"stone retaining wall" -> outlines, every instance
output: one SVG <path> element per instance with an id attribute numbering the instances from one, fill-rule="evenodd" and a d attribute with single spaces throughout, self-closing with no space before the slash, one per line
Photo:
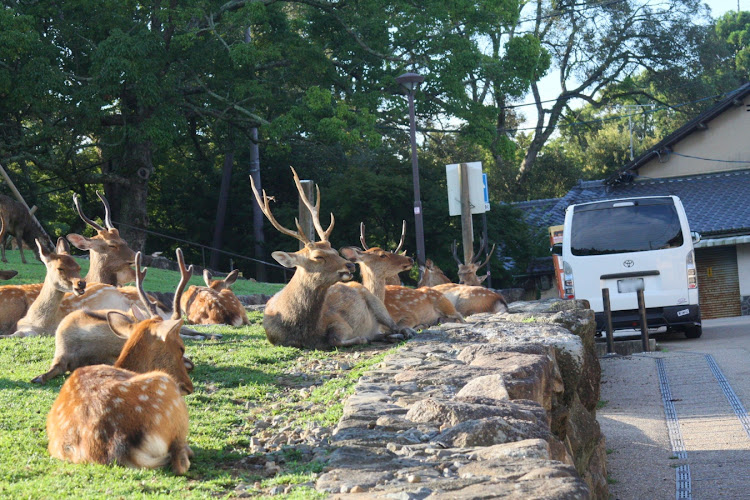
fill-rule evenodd
<path id="1" fill-rule="evenodd" d="M 600 366 L 594 350 L 594 315 L 583 302 L 553 300 L 512 304 L 508 313 L 474 315 L 464 324 L 448 324 L 423 332 L 362 377 L 345 405 L 344 414 L 331 439 L 332 448 L 317 457 L 328 464 L 317 481 L 316 488 L 337 498 L 459 499 L 463 498 L 566 499 L 608 499 L 605 443 L 594 414 L 599 397 Z"/>

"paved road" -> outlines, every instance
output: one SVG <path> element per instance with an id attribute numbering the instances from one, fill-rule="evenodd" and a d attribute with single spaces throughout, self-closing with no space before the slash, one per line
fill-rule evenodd
<path id="1" fill-rule="evenodd" d="M 602 359 L 602 401 L 608 402 L 598 411 L 598 419 L 607 440 L 611 498 L 623 500 L 685 498 L 706 499 L 721 498 L 750 499 L 750 420 L 745 411 L 750 405 L 750 317 L 704 321 L 704 335 L 699 339 L 687 340 L 679 334 L 658 337 L 659 352 L 620 358 Z"/>

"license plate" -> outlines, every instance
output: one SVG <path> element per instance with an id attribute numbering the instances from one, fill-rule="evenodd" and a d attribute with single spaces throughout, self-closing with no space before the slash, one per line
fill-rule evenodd
<path id="1" fill-rule="evenodd" d="M 645 289 L 644 288 L 644 283 L 643 278 L 633 278 L 629 279 L 623 279 L 617 281 L 618 291 L 620 293 L 630 293 Z"/>

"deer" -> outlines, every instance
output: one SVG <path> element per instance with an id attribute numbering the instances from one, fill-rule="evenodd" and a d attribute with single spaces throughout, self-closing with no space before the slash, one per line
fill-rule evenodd
<path id="1" fill-rule="evenodd" d="M 441 284 L 448 283 L 452 283 L 451 281 L 437 265 L 430 259 L 426 259 L 424 266 L 420 266 L 420 271 L 421 277 L 418 283 L 418 287 L 426 286 L 430 287 Z"/>
<path id="2" fill-rule="evenodd" d="M 331 214 L 329 227 L 324 230 L 319 218 L 320 190 L 316 184 L 317 197 L 316 204 L 312 204 L 305 194 L 296 171 L 291 168 L 295 184 L 300 197 L 310 214 L 320 241 L 310 241 L 296 219 L 297 231 L 284 227 L 277 221 L 270 208 L 270 200 L 264 189 L 261 197 L 251 177 L 251 187 L 258 205 L 276 230 L 299 241 L 305 246 L 297 252 L 274 251 L 271 256 L 284 267 L 296 269 L 288 284 L 268 301 L 265 308 L 263 324 L 269 342 L 273 344 L 304 348 L 323 349 L 367 343 L 374 340 L 401 340 L 411 335 L 411 331 L 395 324 L 381 301 L 361 285 L 346 286 L 338 283 L 351 281 L 356 266 L 342 257 L 331 246 L 329 240 L 336 218 Z M 385 335 L 381 330 L 381 325 L 388 330 Z"/>
<path id="3" fill-rule="evenodd" d="M 24 243 L 37 254 L 37 248 L 35 240 L 39 239 L 48 252 L 53 251 L 55 247 L 50 237 L 44 229 L 24 204 L 0 193 L 0 216 L 3 221 L 3 226 L 0 230 L 0 244 L 1 260 L 7 263 L 5 247 L 10 236 L 14 236 L 18 246 L 22 262 L 27 263 L 23 250 Z"/>
<path id="4" fill-rule="evenodd" d="M 106 318 L 111 331 L 127 340 L 113 367 L 101 364 L 77 368 L 63 385 L 47 417 L 48 451 L 53 458 L 76 463 L 118 464 L 135 468 L 160 468 L 169 464 L 174 474 L 183 475 L 188 471 L 193 453 L 187 443 L 189 421 L 187 408 L 183 396 L 192 393 L 194 388 L 183 362 L 185 347 L 179 335 L 182 319 L 163 320 L 141 287 L 147 269 L 141 271 L 139 261 L 136 276 L 141 300 L 151 314 L 151 318 L 135 322 L 125 314 L 115 311 L 107 311 Z"/>
<path id="5" fill-rule="evenodd" d="M 7 280 L 11 279 L 18 274 L 18 271 L 12 270 L 0 270 L 0 280 Z M 0 242 L 2 242 L 5 229 L 5 223 L 3 214 L 0 211 Z"/>
<path id="6" fill-rule="evenodd" d="M 463 317 L 441 293 L 426 287 L 415 289 L 393 285 L 385 285 L 388 277 L 397 276 L 399 272 L 409 269 L 413 266 L 413 259 L 405 255 L 386 251 L 375 246 L 365 251 L 352 247 L 345 247 L 340 250 L 341 255 L 351 261 L 359 264 L 362 277 L 362 285 L 383 301 L 392 319 L 400 326 L 413 329 L 428 327 L 445 320 L 463 323 Z M 364 241 L 364 225 L 360 224 L 360 239 Z"/>
<path id="7" fill-rule="evenodd" d="M 115 333 L 111 328 L 108 319 L 109 310 L 92 311 L 88 310 L 77 310 L 67 315 L 60 323 L 55 333 L 55 353 L 50 368 L 47 372 L 32 379 L 33 383 L 44 384 L 51 379 L 80 367 L 96 364 L 115 364 L 128 338 Z M 176 252 L 181 275 L 174 297 L 172 319 L 176 320 L 181 319 L 180 300 L 186 285 L 192 275 L 193 266 L 186 268 L 182 251 L 179 247 Z M 123 313 L 131 323 L 148 319 L 138 306 L 134 304 L 129 312 Z M 142 290 L 146 271 L 136 273 L 136 289 Z M 135 257 L 136 267 L 140 269 L 141 255 L 139 251 Z M 192 362 L 185 359 L 187 370 L 192 369 Z"/>
<path id="8" fill-rule="evenodd" d="M 397 247 L 393 252 L 395 254 L 399 254 L 403 246 L 405 240 L 406 226 L 406 222 L 404 219 L 402 222 L 402 228 L 401 237 L 399 243 Z M 367 251 L 369 248 L 366 242 L 365 231 L 365 227 L 363 221 L 360 224 L 360 240 L 363 250 Z M 393 276 L 386 277 L 386 284 L 391 285 L 402 285 L 401 281 L 398 275 Z M 406 255 L 406 250 L 402 251 L 401 255 Z"/>
<path id="9" fill-rule="evenodd" d="M 475 256 L 472 249 L 467 264 L 461 262 L 457 255 L 457 245 L 454 239 L 452 249 L 452 254 L 458 265 L 458 269 L 459 283 L 474 286 L 480 286 L 487 278 L 488 274 L 481 277 L 477 276 L 477 272 L 488 263 L 494 253 L 495 245 L 493 244 L 492 248 L 488 253 L 487 257 L 482 264 L 478 264 L 482 252 L 486 247 L 486 241 L 482 238 L 479 250 Z"/>
<path id="10" fill-rule="evenodd" d="M 69 246 L 66 240 L 61 237 L 58 241 L 54 252 L 48 251 L 40 240 L 36 241 L 40 257 L 47 270 L 44 282 L 38 297 L 29 308 L 25 315 L 17 323 L 17 331 L 9 336 L 18 337 L 51 335 L 66 313 L 60 307 L 66 292 L 74 293 L 79 296 L 83 295 L 86 290 L 86 283 L 80 276 L 81 266 L 69 255 Z"/>
<path id="11" fill-rule="evenodd" d="M 202 274 L 207 287 L 197 286 L 190 286 L 182 298 L 181 307 L 185 312 L 190 323 L 195 324 L 225 324 L 235 326 L 246 325 L 250 323 L 244 307 L 237 297 L 230 288 L 235 282 L 239 275 L 239 270 L 231 271 L 223 280 L 214 280 L 211 272 L 206 268 Z"/>

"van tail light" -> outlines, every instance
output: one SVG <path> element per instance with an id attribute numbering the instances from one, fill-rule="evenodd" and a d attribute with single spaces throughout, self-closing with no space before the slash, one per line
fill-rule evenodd
<path id="1" fill-rule="evenodd" d="M 698 289 L 697 270 L 695 264 L 694 250 L 691 250 L 688 254 L 686 264 L 687 269 L 688 285 L 688 289 Z"/>
<path id="2" fill-rule="evenodd" d="M 565 298 L 570 299 L 574 299 L 575 295 L 574 282 L 572 268 L 567 262 L 563 261 L 563 286 L 564 294 Z"/>

